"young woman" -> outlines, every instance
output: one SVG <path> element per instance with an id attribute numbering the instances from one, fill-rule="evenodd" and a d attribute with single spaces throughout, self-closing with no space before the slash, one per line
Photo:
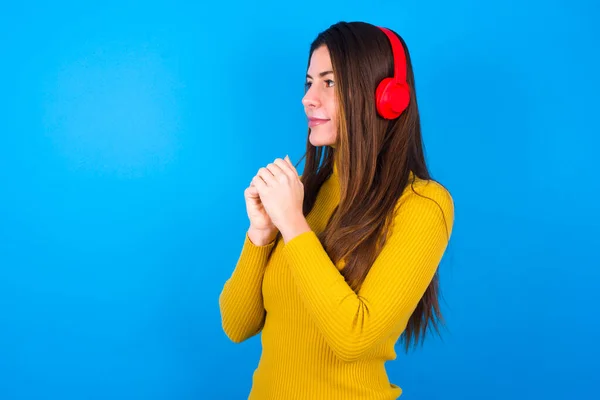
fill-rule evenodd
<path id="1" fill-rule="evenodd" d="M 311 399 L 344 400 L 397 399 L 403 390 L 389 381 L 384 363 L 396 358 L 395 343 L 403 338 L 406 351 L 423 339 L 429 327 L 436 328 L 441 318 L 438 302 L 437 268 L 448 245 L 454 221 L 453 200 L 448 191 L 429 176 L 424 156 L 414 79 L 409 53 L 403 40 L 392 31 L 362 22 L 346 23 L 340 22 L 319 34 L 310 49 L 303 106 L 309 121 L 305 168 L 301 176 L 287 156 L 260 169 L 245 192 L 246 205 L 250 223 L 237 265 L 225 284 L 219 299 L 224 331 L 233 342 L 241 342 L 261 332 L 262 354 L 252 380 L 250 399 L 263 400 Z"/>

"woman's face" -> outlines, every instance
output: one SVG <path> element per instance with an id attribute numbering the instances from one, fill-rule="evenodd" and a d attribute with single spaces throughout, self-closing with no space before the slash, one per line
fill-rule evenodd
<path id="1" fill-rule="evenodd" d="M 306 79 L 306 93 L 302 100 L 305 112 L 308 118 L 308 125 L 310 129 L 309 141 L 314 146 L 333 146 L 337 138 L 337 128 L 336 123 L 338 105 L 335 94 L 335 79 L 328 50 L 326 46 L 321 46 L 312 53 Z"/>

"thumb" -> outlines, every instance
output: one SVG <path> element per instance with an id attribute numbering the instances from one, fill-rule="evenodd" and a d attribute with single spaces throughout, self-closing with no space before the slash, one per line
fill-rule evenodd
<path id="1" fill-rule="evenodd" d="M 298 174 L 298 173 L 295 166 L 292 163 L 289 157 L 289 155 L 286 155 L 285 159 L 292 168 L 294 172 L 295 172 L 297 176 Z"/>
<path id="2" fill-rule="evenodd" d="M 296 169 L 295 167 L 291 161 L 291 158 L 290 160 L 289 155 L 286 155 L 285 159 L 290 166 L 295 170 Z"/>

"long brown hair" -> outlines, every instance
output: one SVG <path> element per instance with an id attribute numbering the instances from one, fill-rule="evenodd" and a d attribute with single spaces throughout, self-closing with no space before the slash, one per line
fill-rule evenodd
<path id="1" fill-rule="evenodd" d="M 411 172 L 418 178 L 432 180 L 425 162 L 414 77 L 409 53 L 404 40 L 398 35 L 404 48 L 407 62 L 407 82 L 410 88 L 411 100 L 409 106 L 398 119 L 389 121 L 377 116 L 375 104 L 375 89 L 382 79 L 393 75 L 393 61 L 390 43 L 384 33 L 375 26 L 364 22 L 338 22 L 319 34 L 310 46 L 309 58 L 318 47 L 327 46 L 330 55 L 336 83 L 335 87 L 338 104 L 338 133 L 335 149 L 329 146 L 314 147 L 307 139 L 306 159 L 302 177 L 305 192 L 303 208 L 304 215 L 308 215 L 314 205 L 318 191 L 331 174 L 335 156 L 340 186 L 340 201 L 323 232 L 318 237 L 334 263 L 343 260 L 345 264 L 341 271 L 347 283 L 357 292 L 386 240 L 386 236 L 396 204 L 409 182 Z M 439 278 L 437 272 L 410 318 L 402 336 L 407 352 L 411 343 L 415 345 L 424 339 L 428 328 L 433 327 L 439 334 L 438 323 L 443 322 L 438 300 Z"/>

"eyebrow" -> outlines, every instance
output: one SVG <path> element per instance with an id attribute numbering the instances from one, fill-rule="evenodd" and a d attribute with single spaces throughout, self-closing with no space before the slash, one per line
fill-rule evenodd
<path id="1" fill-rule="evenodd" d="M 334 72 L 331 70 L 327 70 L 329 71 L 324 71 L 320 73 L 319 74 L 320 77 L 324 77 L 326 75 L 331 74 Z M 314 79 L 308 74 L 306 74 L 306 77 L 310 79 Z"/>

